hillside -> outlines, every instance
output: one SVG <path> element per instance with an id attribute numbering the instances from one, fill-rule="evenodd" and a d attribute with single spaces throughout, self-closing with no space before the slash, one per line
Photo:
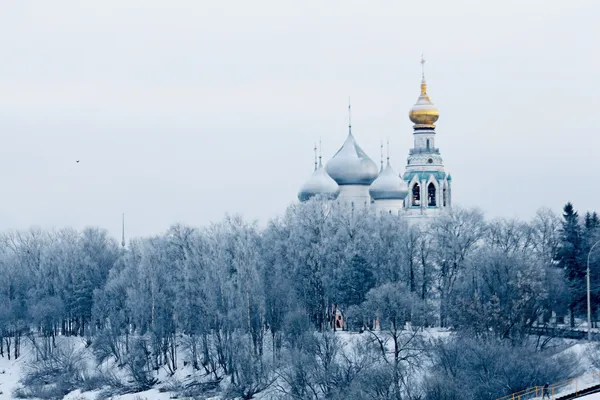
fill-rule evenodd
<path id="1" fill-rule="evenodd" d="M 185 386 L 189 387 L 193 384 L 207 381 L 205 374 L 194 371 L 189 362 L 189 356 L 182 347 L 178 353 L 178 368 L 172 376 L 163 368 L 151 375 L 157 379 L 152 388 L 134 393 L 116 394 L 121 388 L 100 387 L 93 390 L 73 389 L 63 398 L 73 400 L 92 400 L 110 395 L 115 399 L 130 400 L 166 400 L 174 397 L 185 398 Z M 19 360 L 9 360 L 5 357 L 0 359 L 0 400 L 11 399 L 23 389 L 22 379 L 31 370 L 30 366 L 40 364 L 35 362 L 34 350 L 30 344 L 24 344 L 24 350 Z M 98 365 L 94 360 L 92 347 L 87 347 L 81 338 L 70 337 L 57 341 L 59 347 L 70 348 L 83 367 L 79 373 L 83 376 L 92 376 L 101 372 L 118 378 L 124 386 L 131 382 L 125 368 L 116 366 L 112 359 Z M 589 345 L 568 340 L 557 340 L 555 349 L 563 349 L 556 352 L 550 357 L 558 361 L 565 355 L 571 355 L 578 359 L 579 371 L 586 372 L 596 370 L 587 355 L 590 350 Z M 334 335 L 341 341 L 344 357 L 360 349 L 360 339 L 368 338 L 368 333 L 361 334 L 345 332 L 339 332 Z M 285 382 L 278 380 L 261 393 L 252 397 L 258 399 L 285 398 L 284 393 L 276 388 Z M 421 335 L 427 341 L 441 340 L 446 341 L 450 338 L 450 331 L 437 329 L 424 330 Z M 431 370 L 434 360 L 429 358 L 423 358 L 419 373 L 413 376 L 412 384 L 417 386 Z M 212 390 L 213 396 L 205 392 L 206 399 L 217 398 L 227 392 L 228 381 L 224 380 Z M 579 381 L 580 389 L 593 383 L 586 378 Z M 393 345 L 388 341 L 386 346 L 388 351 L 393 351 Z M 82 381 L 78 383 L 87 386 L 91 383 Z M 194 391 L 189 389 L 187 393 L 191 395 Z M 563 388 L 563 393 L 569 388 Z M 52 384 L 45 387 L 51 388 Z"/>

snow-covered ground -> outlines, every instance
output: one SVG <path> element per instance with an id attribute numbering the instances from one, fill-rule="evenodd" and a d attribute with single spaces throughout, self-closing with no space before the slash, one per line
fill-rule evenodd
<path id="1" fill-rule="evenodd" d="M 20 380 L 23 376 L 28 365 L 33 359 L 33 352 L 30 344 L 24 341 L 22 344 L 22 356 L 15 360 L 10 360 L 6 357 L 0 357 L 0 400 L 14 399 L 13 391 L 21 386 Z M 157 389 L 152 389 L 147 391 L 131 394 L 127 394 L 111 397 L 116 400 L 166 400 L 172 398 L 173 393 L 169 392 L 161 392 Z M 89 350 L 85 348 L 84 342 L 81 338 L 73 337 L 61 337 L 56 340 L 63 345 L 71 345 L 78 351 L 82 351 L 91 371 L 96 365 Z M 174 376 L 169 379 L 168 374 L 164 371 L 159 371 L 156 376 L 163 384 L 172 379 L 184 380 L 186 376 L 190 376 L 194 373 L 189 366 L 185 368 L 182 364 Z M 79 390 L 75 390 L 64 397 L 64 399 L 73 400 L 95 400 L 99 391 L 92 391 L 83 393 Z M 109 363 L 104 363 L 103 369 L 110 369 L 118 376 L 123 375 L 125 373 Z"/>
<path id="2" fill-rule="evenodd" d="M 18 383 L 22 373 L 22 368 L 26 357 L 21 357 L 17 360 L 8 360 L 7 357 L 0 357 L 0 400 L 6 400 L 13 399 L 12 392 L 20 385 Z"/>
<path id="3" fill-rule="evenodd" d="M 5 357 L 0 358 L 0 400 L 6 400 L 14 398 L 13 391 L 21 386 L 19 381 L 23 375 L 27 364 L 33 357 L 30 346 L 24 341 L 23 346 L 23 355 L 17 360 L 9 360 Z M 179 356 L 180 364 L 174 376 L 170 377 L 166 371 L 159 371 L 157 375 L 161 383 L 151 390 L 132 394 L 128 394 L 112 397 L 121 400 L 166 400 L 172 398 L 174 393 L 170 392 L 159 391 L 159 388 L 170 380 L 175 380 L 183 382 L 194 378 L 194 373 L 189 364 L 184 366 L 185 355 Z M 587 356 L 589 350 L 586 343 L 569 340 L 564 342 L 568 347 L 562 351 L 575 353 L 581 361 L 582 368 L 586 371 L 584 375 L 557 390 L 556 394 L 564 394 L 573 392 L 576 387 L 580 390 L 600 383 L 600 375 L 591 373 L 595 369 Z M 76 390 L 66 395 L 65 400 L 94 400 L 99 391 L 83 392 Z M 353 341 L 359 338 L 361 334 L 346 332 L 336 332 L 344 343 L 351 346 Z M 451 333 L 444 329 L 430 329 L 426 331 L 426 338 L 445 338 Z M 81 338 L 61 338 L 61 340 L 73 344 L 77 349 L 84 350 L 84 344 Z M 115 366 L 108 363 L 102 367 L 120 372 Z M 600 400 L 600 394 L 586 397 L 586 400 Z M 89 360 L 93 365 L 93 359 Z"/>
<path id="4" fill-rule="evenodd" d="M 24 341 L 22 345 L 22 356 L 17 360 L 9 360 L 5 357 L 0 359 L 0 400 L 6 400 L 14 398 L 13 391 L 21 386 L 19 381 L 24 374 L 28 364 L 32 359 L 33 355 L 30 343 Z M 169 376 L 167 371 L 159 371 L 156 376 L 160 382 L 153 390 L 112 397 L 116 400 L 166 400 L 172 398 L 174 392 L 162 391 L 157 390 L 171 380 L 183 382 L 193 379 L 195 373 L 189 363 L 186 367 L 182 364 L 186 358 L 184 354 L 179 354 L 179 367 L 173 376 Z M 90 370 L 94 370 L 95 364 L 89 350 L 85 349 L 84 342 L 81 338 L 71 337 L 61 337 L 56 339 L 61 345 L 73 346 L 78 351 L 83 351 L 88 361 Z M 99 391 L 82 392 L 76 389 L 64 398 L 70 400 L 94 400 Z M 358 340 L 367 334 L 339 331 L 336 334 L 342 341 L 346 345 L 352 346 L 354 341 Z M 450 333 L 447 329 L 432 328 L 425 331 L 425 337 L 430 339 L 447 337 Z M 109 363 L 104 363 L 101 369 L 109 370 L 121 376 L 124 372 Z"/>
<path id="5" fill-rule="evenodd" d="M 592 395 L 585 396 L 580 399 L 585 400 L 600 400 L 600 393 L 596 393 L 594 394 L 590 394 Z"/>
<path id="6" fill-rule="evenodd" d="M 569 347 L 562 351 L 565 353 L 571 353 L 576 355 L 579 360 L 581 368 L 585 371 L 581 376 L 568 379 L 561 383 L 553 382 L 551 388 L 554 384 L 558 384 L 551 393 L 555 398 L 580 391 L 593 386 L 600 384 L 600 375 L 592 363 L 588 356 L 590 350 L 588 344 L 584 342 L 578 342 L 571 340 L 565 340 Z M 535 388 L 533 392 L 529 391 L 523 397 L 530 400 L 541 400 L 541 397 L 535 397 Z M 600 397 L 591 397 L 585 396 L 585 400 L 600 400 Z M 592 395 L 595 396 L 600 396 L 600 395 Z"/>
<path id="7" fill-rule="evenodd" d="M 155 389 L 150 390 L 133 394 L 128 394 L 114 397 L 114 399 L 125 400 L 167 400 L 172 398 L 172 393 L 166 392 L 161 393 Z M 82 393 L 79 389 L 70 393 L 63 398 L 66 400 L 94 400 L 98 392 L 86 392 Z"/>

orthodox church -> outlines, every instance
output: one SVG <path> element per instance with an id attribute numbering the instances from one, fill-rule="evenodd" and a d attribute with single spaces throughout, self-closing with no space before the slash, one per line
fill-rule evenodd
<path id="1" fill-rule="evenodd" d="M 318 165 L 315 158 L 315 170 L 309 179 L 301 188 L 297 196 L 301 202 L 318 195 L 357 206 L 362 205 L 373 206 L 377 211 L 413 217 L 421 217 L 434 216 L 451 206 L 451 176 L 445 172 L 440 150 L 435 145 L 435 123 L 439 117 L 439 112 L 428 96 L 425 75 L 423 70 L 420 96 L 409 112 L 409 117 L 413 124 L 414 147 L 409 152 L 404 173 L 399 175 L 391 165 L 388 156 L 386 166 L 382 162 L 379 171 L 375 162 L 361 149 L 352 133 L 350 122 L 348 136 L 339 151 L 323 166 L 320 156 Z"/>

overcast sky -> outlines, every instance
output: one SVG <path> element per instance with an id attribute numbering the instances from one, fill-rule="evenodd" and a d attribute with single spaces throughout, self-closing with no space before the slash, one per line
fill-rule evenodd
<path id="1" fill-rule="evenodd" d="M 147 0 L 49 1 L 6 0 L 0 6 L 0 166 L 3 193 L 0 199 L 0 229 L 100 226 L 119 236 L 121 213 L 126 215 L 128 237 L 160 233 L 176 222 L 199 226 L 219 220 L 228 212 L 263 221 L 283 213 L 313 169 L 313 143 L 321 138 L 325 161 L 337 151 L 347 136 L 347 100 L 352 97 L 353 131 L 359 144 L 378 163 L 380 140 L 391 139 L 391 162 L 397 171 L 403 171 L 412 141 L 412 126 L 406 114 L 419 95 L 421 53 L 425 53 L 429 95 L 440 111 L 437 140 L 448 172 L 453 175 L 453 202 L 467 207 L 478 206 L 490 216 L 529 218 L 543 205 L 558 211 L 566 201 L 572 201 L 578 210 L 600 209 L 600 129 L 597 122 L 600 103 L 600 54 L 598 50 L 600 5 L 595 0 L 519 0 L 339 1 L 327 0 L 151 1 Z"/>

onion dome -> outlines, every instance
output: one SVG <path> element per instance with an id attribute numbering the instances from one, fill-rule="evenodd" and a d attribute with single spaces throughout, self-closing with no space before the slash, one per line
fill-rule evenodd
<path id="1" fill-rule="evenodd" d="M 369 185 L 377 178 L 378 172 L 377 166 L 357 144 L 351 132 L 350 132 L 342 147 L 326 165 L 326 170 L 329 175 L 339 185 Z"/>
<path id="2" fill-rule="evenodd" d="M 392 199 L 397 200 L 402 200 L 408 195 L 408 187 L 406 183 L 392 168 L 388 160 L 387 166 L 385 168 L 371 185 L 369 189 L 369 192 L 371 196 L 375 201 Z"/>
<path id="3" fill-rule="evenodd" d="M 438 110 L 431 101 L 427 93 L 427 85 L 423 70 L 423 74 L 421 84 L 421 93 L 416 103 L 409 111 L 409 119 L 415 124 L 413 128 L 424 128 L 435 129 L 435 123 L 439 117 L 439 112 Z M 424 67 L 425 60 L 422 59 L 421 62 Z"/>
<path id="4" fill-rule="evenodd" d="M 301 188 L 298 194 L 298 199 L 303 202 L 308 200 L 314 196 L 321 195 L 327 198 L 334 199 L 338 196 L 339 192 L 338 184 L 327 174 L 320 161 L 318 166 L 311 176 L 304 184 Z"/>

